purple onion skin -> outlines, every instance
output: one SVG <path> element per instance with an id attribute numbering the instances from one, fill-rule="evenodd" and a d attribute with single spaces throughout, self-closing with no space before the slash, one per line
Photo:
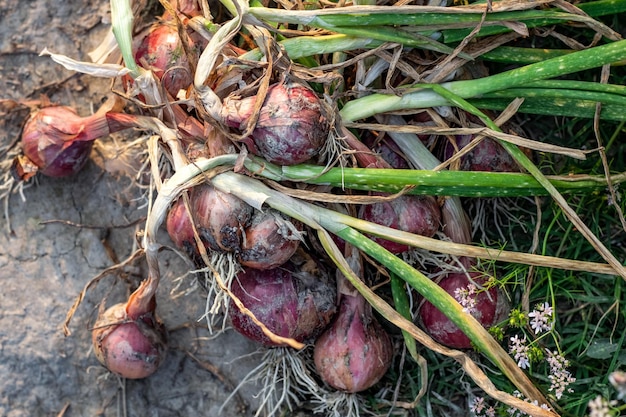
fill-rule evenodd
<path id="1" fill-rule="evenodd" d="M 371 204 L 361 206 L 358 217 L 365 220 L 381 225 L 404 231 L 428 237 L 432 237 L 436 233 L 439 228 L 441 220 L 441 212 L 438 204 L 435 198 L 430 196 L 408 196 L 404 195 L 390 201 Z M 372 240 L 376 242 L 392 253 L 399 254 L 408 251 L 410 247 L 403 244 L 394 242 L 378 237 L 372 237 Z"/>
<path id="2" fill-rule="evenodd" d="M 472 347 L 470 339 L 449 319 L 427 300 L 419 309 L 419 315 L 424 327 L 435 340 L 444 345 L 458 349 L 468 349 Z M 476 307 L 469 313 L 474 317 L 486 328 L 492 327 L 503 314 L 506 302 L 500 297 L 497 288 L 493 287 L 486 291 L 482 291 L 474 295 Z M 452 273 L 443 278 L 439 284 L 450 296 L 455 297 L 455 290 L 467 287 L 470 281 L 464 273 Z M 477 284 L 485 283 L 479 273 L 473 272 L 469 274 Z"/>
<path id="3" fill-rule="evenodd" d="M 271 269 L 280 266 L 289 260 L 299 247 L 300 242 L 299 238 L 295 234 L 293 229 L 289 228 L 287 223 L 289 220 L 285 219 L 282 214 L 273 210 L 266 210 L 262 212 L 257 210 L 254 215 L 250 225 L 245 229 L 242 247 L 239 257 L 241 265 L 257 269 Z M 292 221 L 293 228 L 301 229 L 301 223 Z"/>
<path id="4" fill-rule="evenodd" d="M 191 220 L 182 198 L 178 198 L 172 205 L 168 212 L 166 220 L 166 229 L 175 246 L 185 252 L 196 265 L 201 265 L 201 257 L 196 244 L 193 227 Z"/>
<path id="5" fill-rule="evenodd" d="M 336 295 L 335 284 L 329 284 L 327 275 L 317 276 L 304 272 L 294 273 L 284 267 L 267 270 L 247 268 L 234 279 L 231 289 L 234 295 L 273 333 L 283 337 L 292 338 L 300 342 L 312 340 L 329 324 L 336 311 Z M 281 346 L 271 341 L 249 317 L 240 311 L 231 300 L 229 311 L 233 327 L 240 333 L 252 340 L 266 346 Z M 291 265 L 285 265 L 291 269 Z"/>
<path id="6" fill-rule="evenodd" d="M 92 333 L 92 341 L 97 359 L 110 371 L 122 377 L 130 379 L 142 379 L 154 374 L 163 362 L 166 356 L 166 332 L 162 324 L 155 316 L 153 312 L 146 313 L 134 319 L 130 318 L 127 313 L 126 304 L 122 303 L 111 307 L 97 320 Z"/>
<path id="7" fill-rule="evenodd" d="M 86 118 L 81 118 L 71 107 L 58 106 L 44 107 L 35 113 L 27 122 L 23 130 L 22 143 L 24 155 L 34 163 L 42 174 L 53 177 L 59 177 L 75 175 L 82 169 L 88 160 L 92 147 L 94 138 L 89 135 L 88 140 L 81 140 L 86 136 L 84 131 Z M 105 131 L 102 136 L 109 132 Z"/>
<path id="8" fill-rule="evenodd" d="M 270 162 L 282 165 L 293 165 L 305 162 L 318 155 L 328 135 L 329 128 L 327 119 L 323 114 L 323 107 L 321 101 L 311 89 L 302 85 L 293 83 L 271 85 L 269 89 L 259 115 L 257 123 L 252 135 L 255 147 L 259 154 Z M 225 98 L 223 106 L 223 116 L 225 124 L 243 131 L 253 112 L 256 96 L 241 99 Z"/>
<path id="9" fill-rule="evenodd" d="M 253 213 L 253 208 L 243 201 L 231 194 L 222 192 L 207 184 L 203 184 L 194 188 L 191 198 L 194 212 L 194 218 L 197 222 L 198 232 L 208 248 L 218 251 L 237 252 L 241 247 L 243 230 L 249 223 Z"/>
<path id="10" fill-rule="evenodd" d="M 175 97 L 181 89 L 186 90 L 193 81 L 193 76 L 175 24 L 162 23 L 153 27 L 150 31 L 142 40 L 135 52 L 135 58 L 138 63 L 153 71 L 171 96 Z M 190 50 L 199 56 L 206 43 L 204 39 L 198 36 L 188 36 Z"/>
<path id="11" fill-rule="evenodd" d="M 317 372 L 324 381 L 336 389 L 350 393 L 355 393 L 368 389 L 378 382 L 387 371 L 392 361 L 393 353 L 390 337 L 372 315 L 371 308 L 361 296 L 342 295 L 339 310 L 333 322 L 325 332 L 317 339 L 314 349 L 314 361 Z"/>
<path id="12" fill-rule="evenodd" d="M 508 172 L 519 172 L 520 169 L 515 161 L 501 145 L 494 140 L 489 138 L 483 138 L 480 143 L 465 155 L 461 157 L 461 164 L 460 169 L 466 171 Z M 462 149 L 470 143 L 473 138 L 471 135 L 459 135 L 455 137 L 458 150 Z M 450 158 L 454 153 L 454 147 L 448 142 L 445 149 L 445 159 Z"/>

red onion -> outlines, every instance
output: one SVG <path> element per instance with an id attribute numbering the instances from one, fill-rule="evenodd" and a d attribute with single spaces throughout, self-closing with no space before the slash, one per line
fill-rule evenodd
<path id="1" fill-rule="evenodd" d="M 197 265 L 201 263 L 200 253 L 197 249 L 192 222 L 184 203 L 183 199 L 179 198 L 172 205 L 168 212 L 166 220 L 166 229 L 169 235 L 176 247 L 184 251 Z"/>
<path id="2" fill-rule="evenodd" d="M 142 305 L 134 296 L 146 288 L 142 285 L 131 297 L 127 303 L 116 304 L 108 309 L 100 316 L 95 325 L 92 334 L 92 341 L 97 359 L 110 371 L 122 377 L 130 379 L 138 379 L 147 377 L 153 374 L 163 362 L 166 355 L 166 334 L 164 326 L 155 315 L 156 304 L 153 297 L 148 305 Z"/>
<path id="3" fill-rule="evenodd" d="M 515 161 L 501 145 L 494 140 L 489 138 L 483 138 L 474 148 L 460 158 L 461 162 L 460 169 L 467 171 L 509 172 L 519 172 L 519 167 Z M 473 140 L 473 135 L 459 135 L 455 137 L 456 141 L 456 145 L 460 151 Z M 445 159 L 449 159 L 455 152 L 453 144 L 447 142 L 445 149 Z"/>
<path id="4" fill-rule="evenodd" d="M 143 39 L 135 51 L 135 60 L 144 67 L 152 70 L 157 78 L 161 80 L 164 87 L 172 97 L 176 97 L 179 91 L 187 89 L 193 81 L 193 75 L 190 69 L 188 59 L 182 44 L 178 30 L 174 24 L 165 22 L 155 25 Z M 190 52 L 199 56 L 207 41 L 193 32 L 189 32 L 188 40 Z"/>
<path id="5" fill-rule="evenodd" d="M 323 105 L 313 90 L 300 84 L 292 83 L 271 85 L 260 111 L 258 119 L 252 135 L 256 151 L 270 162 L 285 165 L 292 165 L 305 162 L 318 155 L 328 135 L 328 121 L 324 114 Z M 225 124 L 243 131 L 252 115 L 257 96 L 240 99 L 229 96 L 224 101 L 222 111 Z"/>
<path id="6" fill-rule="evenodd" d="M 314 354 L 314 361 L 317 372 L 324 381 L 336 389 L 352 393 L 362 391 L 369 388 L 378 382 L 387 371 L 391 363 L 393 355 L 391 340 L 387 333 L 372 315 L 371 307 L 362 296 L 342 294 L 339 310 L 333 322 L 325 332 L 315 341 Z"/>
<path id="7" fill-rule="evenodd" d="M 300 239 L 300 232 L 301 224 L 296 221 L 297 227 L 293 222 L 288 220 L 279 212 L 271 209 L 263 211 L 256 211 L 249 226 L 245 230 L 242 248 L 239 257 L 241 265 L 258 269 L 271 269 L 279 266 L 288 261 L 299 247 Z"/>
<path id="8" fill-rule="evenodd" d="M 472 280 L 464 273 L 451 273 L 444 277 L 439 284 L 442 288 L 463 305 L 467 312 L 477 319 L 485 328 L 489 328 L 504 317 L 507 304 L 504 298 L 500 295 L 495 287 L 485 290 L 481 290 L 475 285 L 481 285 L 485 283 L 485 277 L 477 272 L 468 273 Z M 471 341 L 456 325 L 434 306 L 430 302 L 426 301 L 419 310 L 419 315 L 424 327 L 436 341 L 452 348 L 465 349 L 471 348 Z"/>
<path id="9" fill-rule="evenodd" d="M 439 227 L 441 218 L 441 214 L 439 206 L 435 198 L 428 196 L 411 196 L 405 195 L 390 201 L 376 203 L 361 206 L 358 217 L 365 220 L 396 229 L 424 236 L 431 237 L 435 234 Z M 408 251 L 410 247 L 406 245 L 394 242 L 378 237 L 372 237 L 373 240 L 391 252 L 397 254 Z"/>
<path id="10" fill-rule="evenodd" d="M 232 292 L 270 331 L 279 336 L 291 338 L 301 342 L 312 340 L 327 326 L 336 310 L 336 292 L 334 283 L 330 286 L 328 276 L 321 271 L 310 271 L 301 270 L 296 274 L 294 265 L 287 263 L 283 267 L 267 270 L 247 268 L 236 277 L 232 284 Z M 248 316 L 239 310 L 231 300 L 229 311 L 233 327 L 240 333 L 257 342 L 267 346 L 276 346 Z"/>
<path id="11" fill-rule="evenodd" d="M 194 188 L 191 196 L 193 216 L 197 223 L 199 234 L 209 249 L 221 251 L 237 251 L 241 249 L 242 234 L 244 229 L 250 221 L 253 211 L 252 207 L 234 195 L 222 192 L 207 184 L 203 184 Z"/>
<path id="12" fill-rule="evenodd" d="M 43 108 L 33 113 L 26 123 L 22 133 L 22 147 L 24 155 L 15 164 L 27 164 L 36 166 L 33 170 L 52 177 L 58 177 L 74 175 L 83 168 L 88 159 L 94 140 L 115 132 L 137 125 L 133 117 L 120 113 L 115 113 L 120 107 L 119 102 L 114 99 L 106 103 L 93 115 L 86 117 L 80 117 L 74 109 L 64 106 L 52 106 Z M 35 172 L 29 171 L 18 175 L 24 180 L 30 178 Z M 15 167 L 19 172 L 20 167 Z"/>

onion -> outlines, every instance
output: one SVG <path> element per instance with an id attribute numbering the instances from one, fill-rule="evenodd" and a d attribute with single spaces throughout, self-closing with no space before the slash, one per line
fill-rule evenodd
<path id="1" fill-rule="evenodd" d="M 361 206 L 358 217 L 365 220 L 396 229 L 424 236 L 431 237 L 436 233 L 439 227 L 441 219 L 441 214 L 440 209 L 434 197 L 428 196 L 414 196 L 404 195 L 389 201 L 370 204 Z M 403 244 L 394 242 L 378 237 L 372 237 L 373 240 L 391 252 L 397 254 L 408 251 L 410 247 Z"/>
<path id="2" fill-rule="evenodd" d="M 252 134 L 253 141 L 256 149 L 250 149 L 251 152 L 257 152 L 270 162 L 285 165 L 292 165 L 302 163 L 309 160 L 319 154 L 327 138 L 329 129 L 328 122 L 323 110 L 323 105 L 312 89 L 302 85 L 290 82 L 285 84 L 273 84 L 268 90 Z M 257 97 L 253 96 L 241 99 L 230 96 L 223 101 L 222 116 L 225 124 L 243 131 L 252 115 Z"/>
<path id="3" fill-rule="evenodd" d="M 130 298 L 128 302 L 117 304 L 109 308 L 100 316 L 95 324 L 92 334 L 92 341 L 97 359 L 110 371 L 122 377 L 130 379 L 138 379 L 147 377 L 153 374 L 164 361 L 166 354 L 166 330 L 155 314 L 156 304 L 152 296 L 151 302 L 144 306 L 137 302 L 136 294 L 146 288 L 142 285 Z"/>
<path id="4" fill-rule="evenodd" d="M 14 161 L 14 172 L 20 179 L 26 180 L 38 172 L 51 177 L 58 177 L 74 175 L 81 170 L 87 161 L 94 141 L 113 132 L 135 126 L 137 121 L 132 117 L 119 112 L 123 107 L 118 98 L 112 98 L 102 105 L 98 112 L 88 117 L 82 117 L 73 109 L 69 107 L 56 105 L 42 108 L 31 114 L 23 129 L 21 138 L 23 155 Z"/>
<path id="5" fill-rule="evenodd" d="M 479 290 L 478 285 L 482 285 L 486 281 L 484 275 L 477 272 L 470 272 L 469 276 L 465 273 L 451 273 L 445 276 L 439 283 L 441 287 L 463 305 L 467 312 L 475 318 L 486 328 L 491 327 L 506 315 L 507 303 L 505 298 L 501 296 L 495 287 L 485 290 Z M 440 343 L 453 348 L 462 349 L 471 348 L 471 341 L 453 322 L 434 306 L 426 300 L 419 310 L 419 316 L 424 327 L 433 338 Z"/>
<path id="6" fill-rule="evenodd" d="M 338 313 L 330 327 L 315 341 L 314 354 L 314 361 L 316 369 L 321 378 L 333 388 L 350 393 L 356 393 L 369 388 L 378 382 L 387 371 L 391 363 L 393 354 L 391 341 L 389 336 L 372 314 L 371 307 L 362 296 L 342 294 Z"/>
<path id="7" fill-rule="evenodd" d="M 515 161 L 501 145 L 494 140 L 489 138 L 483 138 L 479 143 L 466 154 L 461 157 L 460 169 L 467 171 L 509 172 L 519 172 L 519 167 Z M 456 147 L 460 150 L 467 146 L 474 137 L 471 135 L 456 135 Z M 444 152 L 445 159 L 449 159 L 455 152 L 454 146 L 447 141 Z"/>
<path id="8" fill-rule="evenodd" d="M 328 276 L 321 270 L 309 271 L 301 268 L 296 274 L 294 264 L 288 263 L 282 267 L 266 270 L 247 268 L 236 277 L 232 284 L 232 293 L 274 334 L 301 342 L 312 340 L 328 325 L 336 310 L 336 291 L 334 283 L 330 285 Z M 229 311 L 233 327 L 240 333 L 252 340 L 267 346 L 280 346 L 270 340 L 254 322 L 237 308 L 231 300 Z"/>
<path id="9" fill-rule="evenodd" d="M 147 69 L 151 69 L 157 78 L 161 80 L 164 87 L 172 97 L 177 97 L 179 90 L 186 90 L 193 81 L 193 75 L 190 69 L 188 59 L 175 24 L 166 22 L 154 25 L 136 48 L 135 54 L 135 60 Z M 190 32 L 187 38 L 190 52 L 198 57 L 208 42 L 194 32 Z"/>
<path id="10" fill-rule="evenodd" d="M 239 257 L 241 265 L 258 269 L 269 269 L 277 267 L 288 261 L 299 247 L 301 233 L 292 221 L 286 220 L 281 213 L 275 210 L 269 209 L 264 211 L 256 211 L 249 226 L 245 230 L 242 248 Z M 296 222 L 300 229 L 301 224 Z"/>
<path id="11" fill-rule="evenodd" d="M 166 229 L 175 246 L 182 250 L 198 265 L 201 263 L 201 257 L 196 244 L 192 222 L 184 203 L 184 199 L 180 198 L 172 204 L 168 212 L 166 220 Z"/>

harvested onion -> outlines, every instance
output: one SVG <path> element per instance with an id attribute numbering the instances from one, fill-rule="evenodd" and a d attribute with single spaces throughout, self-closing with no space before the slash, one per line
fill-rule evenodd
<path id="1" fill-rule="evenodd" d="M 292 83 L 283 83 L 270 86 L 259 114 L 257 122 L 252 133 L 253 141 L 256 149 L 250 149 L 251 152 L 258 151 L 261 156 L 273 163 L 284 165 L 292 165 L 305 162 L 318 155 L 327 138 L 329 126 L 323 110 L 323 105 L 313 90 L 300 84 Z M 252 115 L 257 96 L 248 97 L 241 99 L 230 96 L 224 100 L 222 111 L 223 120 L 229 126 L 244 131 Z"/>
<path id="2" fill-rule="evenodd" d="M 393 355 L 391 340 L 386 332 L 372 314 L 371 307 L 362 296 L 358 294 L 352 295 L 342 294 L 338 313 L 330 326 L 316 341 L 314 351 L 314 361 L 316 369 L 321 378 L 333 388 L 350 393 L 356 393 L 369 388 L 378 382 L 387 371 L 391 363 Z"/>
<path id="3" fill-rule="evenodd" d="M 312 340 L 328 325 L 336 310 L 336 292 L 334 284 L 329 285 L 328 278 L 321 270 L 294 272 L 294 265 L 287 263 L 283 267 L 266 270 L 247 268 L 236 277 L 232 284 L 232 293 L 273 333 L 279 336 L 291 338 L 301 342 Z M 281 346 L 268 338 L 256 324 L 231 301 L 229 311 L 233 327 L 240 333 L 257 342 L 267 346 Z"/>
<path id="4" fill-rule="evenodd" d="M 298 228 L 302 226 L 297 222 L 287 220 L 280 212 L 270 209 L 262 211 L 256 211 L 249 226 L 245 230 L 241 251 L 239 257 L 241 265 L 258 269 L 271 269 L 279 266 L 288 261 L 299 247 L 301 234 Z"/>
<path id="5" fill-rule="evenodd" d="M 98 319 L 92 332 L 92 341 L 97 359 L 110 371 L 122 377 L 130 379 L 138 379 L 147 377 L 153 374 L 164 361 L 167 349 L 166 344 L 166 332 L 164 326 L 156 316 L 155 312 L 156 304 L 153 297 L 146 303 L 140 296 L 145 293 L 146 286 L 142 284 L 138 290 L 132 294 L 128 302 L 114 305 L 105 311 Z"/>

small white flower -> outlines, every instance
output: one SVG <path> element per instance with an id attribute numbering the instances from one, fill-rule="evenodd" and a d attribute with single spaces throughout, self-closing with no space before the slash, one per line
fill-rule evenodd
<path id="1" fill-rule="evenodd" d="M 546 332 L 552 330 L 553 318 L 553 310 L 551 306 L 546 302 L 537 306 L 535 310 L 531 311 L 528 315 L 531 319 L 530 324 L 535 334 L 539 334 L 545 331 Z"/>

